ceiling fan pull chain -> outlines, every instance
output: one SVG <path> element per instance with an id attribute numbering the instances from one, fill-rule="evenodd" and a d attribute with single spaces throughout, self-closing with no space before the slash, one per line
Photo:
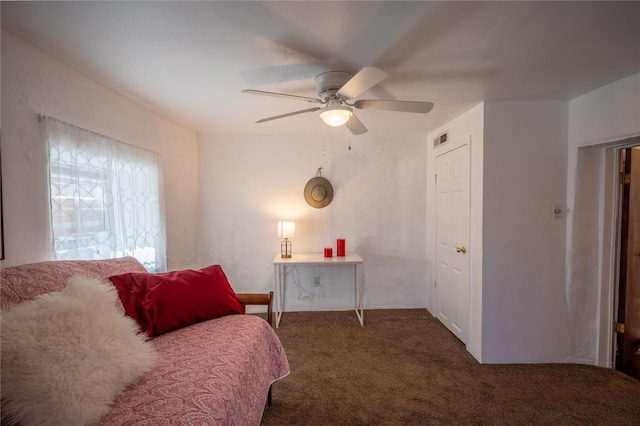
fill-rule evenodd
<path id="1" fill-rule="evenodd" d="M 325 124 L 323 120 L 321 120 L 322 122 L 322 156 L 324 161 L 325 153 L 325 143 L 326 139 L 325 134 Z"/>
<path id="2" fill-rule="evenodd" d="M 351 150 L 351 133 L 352 135 L 351 128 L 351 117 L 349 117 L 348 123 L 349 133 L 348 146 L 348 150 Z"/>

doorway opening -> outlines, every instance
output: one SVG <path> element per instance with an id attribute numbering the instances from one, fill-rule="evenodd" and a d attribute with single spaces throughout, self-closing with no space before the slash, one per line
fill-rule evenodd
<path id="1" fill-rule="evenodd" d="M 615 314 L 615 337 L 613 343 L 615 369 L 625 373 L 640 380 L 640 145 L 619 149 L 619 169 L 618 236 L 616 247 L 617 271 L 617 281 L 614 310 Z"/>

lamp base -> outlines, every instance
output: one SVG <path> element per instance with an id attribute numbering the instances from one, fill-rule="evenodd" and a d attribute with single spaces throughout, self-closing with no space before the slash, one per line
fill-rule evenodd
<path id="1" fill-rule="evenodd" d="M 285 239 L 281 244 L 281 258 L 290 258 L 292 257 L 292 253 L 291 246 L 292 248 L 291 242 L 287 239 L 289 238 L 285 238 Z"/>

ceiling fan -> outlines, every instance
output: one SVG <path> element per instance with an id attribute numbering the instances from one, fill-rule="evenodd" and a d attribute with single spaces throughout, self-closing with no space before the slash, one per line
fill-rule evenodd
<path id="1" fill-rule="evenodd" d="M 388 72 L 374 67 L 365 67 L 353 76 L 349 72 L 339 71 L 330 71 L 319 74 L 314 78 L 317 89 L 318 98 L 255 90 L 245 90 L 241 92 L 251 94 L 286 98 L 324 105 L 261 119 L 255 123 L 260 123 L 300 114 L 322 110 L 320 116 L 326 124 L 336 127 L 346 124 L 351 132 L 355 135 L 364 134 L 368 130 L 364 125 L 353 113 L 353 108 L 359 109 L 380 110 L 419 113 L 428 113 L 433 107 L 433 103 L 429 102 L 386 100 L 352 100 L 388 77 Z"/>

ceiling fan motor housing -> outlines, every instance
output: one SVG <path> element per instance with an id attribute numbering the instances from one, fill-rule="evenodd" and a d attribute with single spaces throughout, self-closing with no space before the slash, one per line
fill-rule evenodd
<path id="1" fill-rule="evenodd" d="M 317 93 L 320 98 L 327 100 L 335 97 L 336 93 L 352 76 L 350 73 L 342 71 L 330 71 L 319 74 L 315 78 L 315 82 L 317 89 Z"/>

